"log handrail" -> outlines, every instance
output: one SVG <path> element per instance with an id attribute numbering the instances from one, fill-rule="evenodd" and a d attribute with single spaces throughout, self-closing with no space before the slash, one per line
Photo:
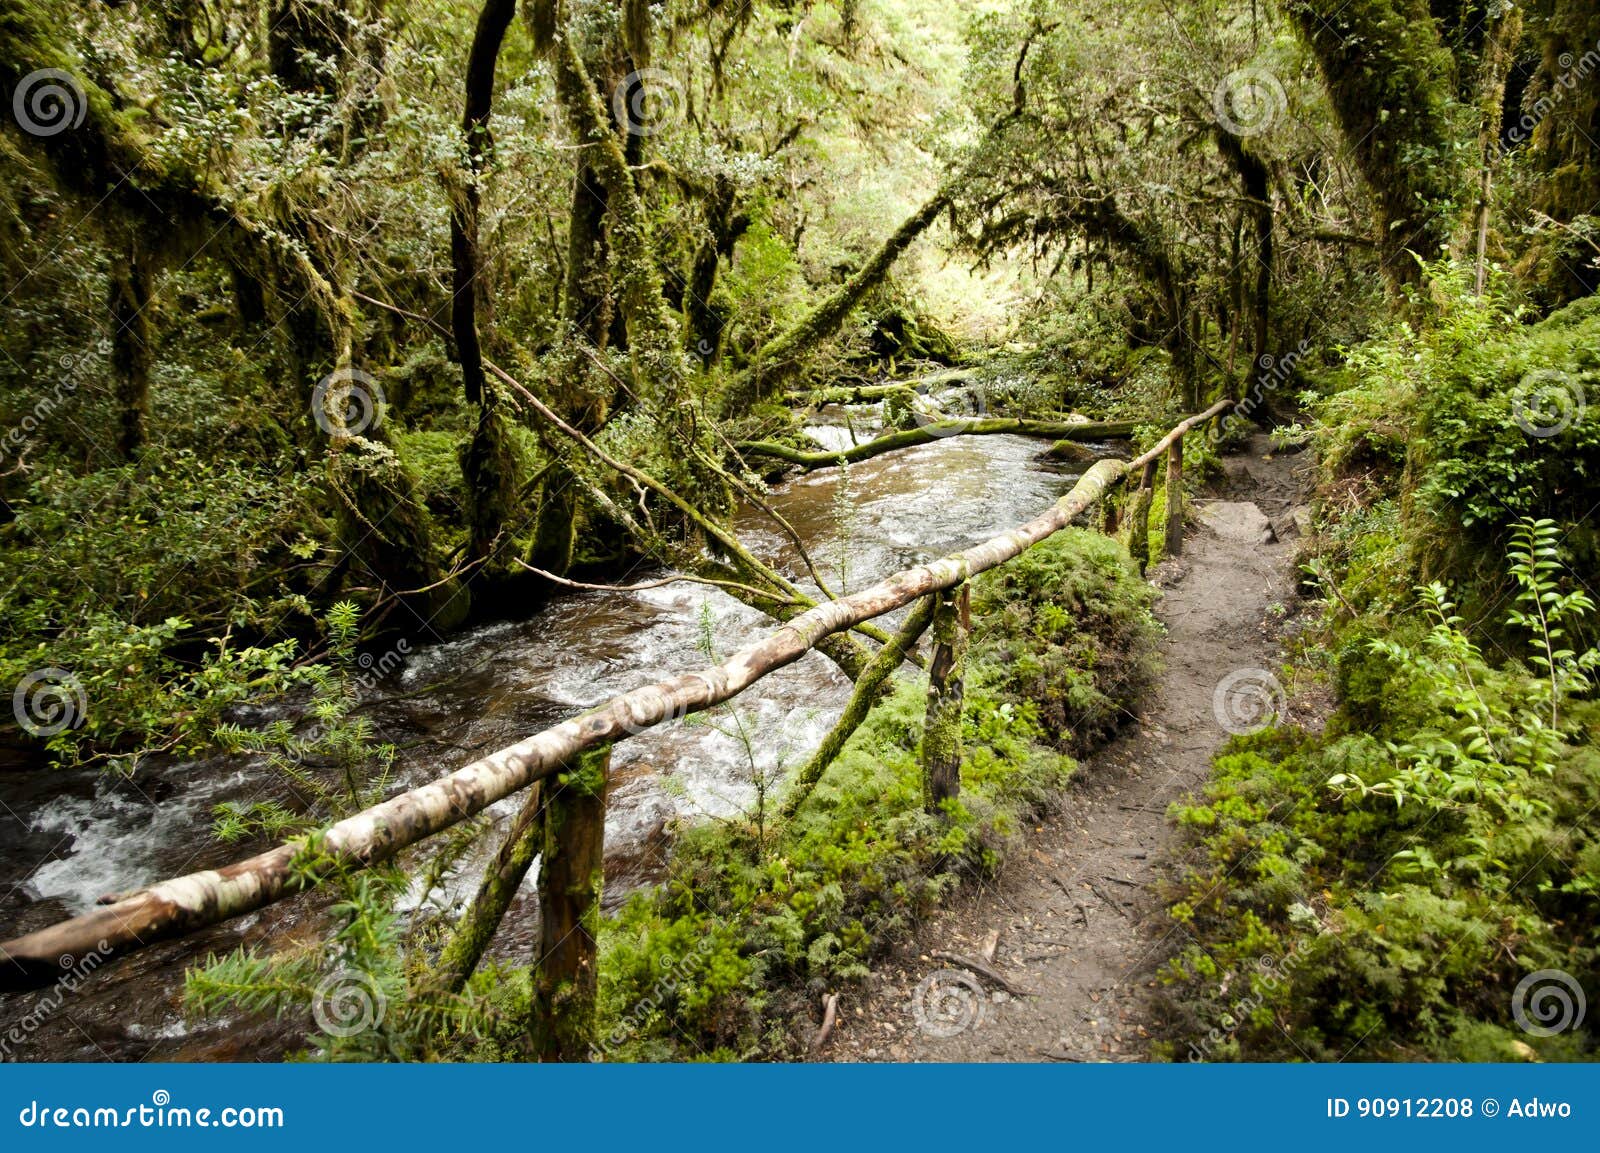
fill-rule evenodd
<path id="1" fill-rule="evenodd" d="M 992 569 L 1058 532 L 1096 504 L 1118 480 L 1156 456 L 1192 428 L 1227 410 L 1232 402 L 1224 401 L 1178 424 L 1146 454 L 1130 462 L 1108 459 L 1094 463 L 1052 507 L 1016 528 L 934 562 L 902 570 L 857 593 L 821 603 L 735 652 L 721 663 L 629 691 L 578 717 L 572 718 L 327 827 L 316 839 L 316 853 L 305 854 L 306 841 L 295 839 L 228 866 L 158 882 L 111 904 L 0 944 L 0 992 L 41 987 L 60 977 L 61 958 L 97 955 L 102 961 L 266 907 L 312 886 L 340 870 L 369 866 L 460 822 L 557 771 L 584 752 L 622 740 L 654 726 L 727 701 L 764 676 L 801 658 L 822 640 Z"/>

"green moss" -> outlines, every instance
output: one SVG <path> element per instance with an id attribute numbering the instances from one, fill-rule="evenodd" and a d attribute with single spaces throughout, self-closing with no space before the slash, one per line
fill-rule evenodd
<path id="1" fill-rule="evenodd" d="M 1017 706 L 1033 708 L 1050 739 L 1060 747 L 1078 754 L 1092 748 L 1118 728 L 1130 707 L 1152 683 L 1158 669 L 1157 652 L 1160 630 L 1150 611 L 1156 592 L 1136 574 L 1125 551 L 1114 541 L 1090 530 L 1073 529 L 1060 533 L 976 582 L 972 682 L 1000 694 Z"/>

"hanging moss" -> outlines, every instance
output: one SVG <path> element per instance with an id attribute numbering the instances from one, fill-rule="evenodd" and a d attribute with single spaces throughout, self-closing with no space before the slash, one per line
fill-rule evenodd
<path id="1" fill-rule="evenodd" d="M 1464 188 L 1464 158 L 1453 123 L 1455 68 L 1424 0 L 1291 0 L 1286 9 L 1318 63 L 1337 119 L 1375 201 L 1383 270 L 1393 285 L 1409 285 L 1419 280 L 1421 271 L 1411 253 L 1433 260 L 1446 245 Z"/>
<path id="2" fill-rule="evenodd" d="M 1550 0 L 1539 44 L 1539 64 L 1521 102 L 1520 124 L 1533 123 L 1529 161 L 1537 175 L 1531 184 L 1530 207 L 1558 223 L 1541 233 L 1520 260 L 1516 270 L 1540 304 L 1556 306 L 1600 289 L 1594 244 L 1600 243 L 1600 129 L 1600 9 L 1590 0 Z"/>

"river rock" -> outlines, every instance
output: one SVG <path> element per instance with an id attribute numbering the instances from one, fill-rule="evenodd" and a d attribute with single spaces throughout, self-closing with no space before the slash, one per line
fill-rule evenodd
<path id="1" fill-rule="evenodd" d="M 1054 460 L 1081 463 L 1090 463 L 1100 458 L 1100 454 L 1087 445 L 1069 440 L 1056 441 L 1047 451 L 1045 455 Z"/>

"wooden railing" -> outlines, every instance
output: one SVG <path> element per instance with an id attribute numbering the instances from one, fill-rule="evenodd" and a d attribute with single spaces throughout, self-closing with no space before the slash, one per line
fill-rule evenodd
<path id="1" fill-rule="evenodd" d="M 475 966 L 535 856 L 543 858 L 539 886 L 543 940 L 535 993 L 536 1039 L 544 1053 L 574 1055 L 592 1019 L 597 957 L 591 926 L 599 892 L 610 746 L 646 729 L 728 701 L 768 674 L 799 659 L 825 638 L 927 597 L 922 623 L 934 632 L 923 757 L 926 804 L 932 809 L 959 792 L 962 653 L 967 629 L 966 582 L 1051 536 L 1102 501 L 1118 481 L 1138 479 L 1127 502 L 1130 548 L 1142 567 L 1147 555 L 1148 526 L 1157 462 L 1167 457 L 1166 552 L 1176 554 L 1182 542 L 1181 479 L 1184 435 L 1232 407 L 1226 400 L 1179 423 L 1151 449 L 1130 461 L 1097 461 L 1050 509 L 1014 529 L 934 562 L 901 571 L 857 593 L 821 603 L 712 666 L 632 690 L 578 716 L 331 825 L 313 840 L 294 840 L 232 865 L 159 882 L 107 906 L 0 944 L 0 991 L 42 987 L 61 976 L 61 956 L 110 958 L 266 907 L 338 873 L 380 862 L 524 789 L 535 786 L 438 964 L 436 982 L 458 990 Z M 1109 501 L 1106 525 L 1115 531 L 1118 513 Z"/>

